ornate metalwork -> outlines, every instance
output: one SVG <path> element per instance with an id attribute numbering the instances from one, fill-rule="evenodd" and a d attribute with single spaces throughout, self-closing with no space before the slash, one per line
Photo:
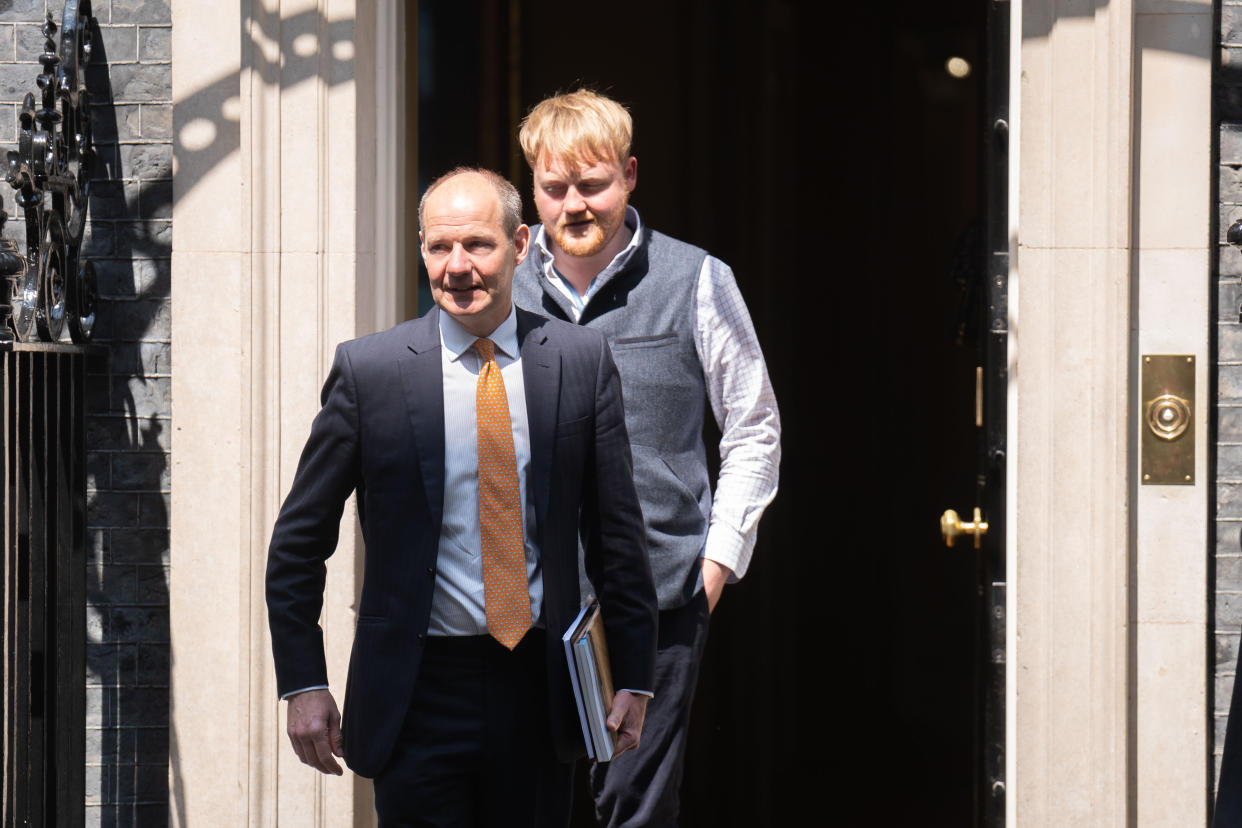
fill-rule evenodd
<path id="1" fill-rule="evenodd" d="M 44 71 L 35 79 L 41 95 L 26 94 L 20 114 L 18 150 L 7 153 L 7 182 L 16 190 L 15 203 L 24 213 L 26 228 L 26 254 L 17 272 L 6 272 L 6 254 L 18 251 L 0 246 L 0 273 L 10 280 L 11 307 L 0 306 L 0 325 L 6 321 L 18 340 L 59 341 L 67 325 L 73 342 L 87 342 L 94 326 L 98 294 L 93 264 L 80 259 L 95 161 L 86 73 L 91 54 L 93 33 L 97 31 L 89 0 L 66 0 L 59 30 L 50 13 L 43 27 L 46 45 L 39 59 Z"/>
<path id="2" fill-rule="evenodd" d="M 14 339 L 14 332 L 10 325 L 12 310 L 10 298 L 13 294 L 19 279 L 24 276 L 26 269 L 25 257 L 21 254 L 15 241 L 5 238 L 0 238 L 0 343 L 11 343 Z M 0 233 L 8 217 L 4 210 L 0 208 Z"/>

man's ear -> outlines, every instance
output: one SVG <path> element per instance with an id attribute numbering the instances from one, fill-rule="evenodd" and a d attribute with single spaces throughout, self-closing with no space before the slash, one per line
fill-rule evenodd
<path id="1" fill-rule="evenodd" d="M 529 251 L 530 237 L 530 228 L 526 225 L 522 223 L 515 232 L 513 241 L 515 250 L 515 264 L 520 264 L 526 257 Z"/>
<path id="2" fill-rule="evenodd" d="M 635 189 L 637 181 L 637 157 L 631 156 L 625 163 L 623 168 L 624 178 L 628 192 L 632 192 Z"/>

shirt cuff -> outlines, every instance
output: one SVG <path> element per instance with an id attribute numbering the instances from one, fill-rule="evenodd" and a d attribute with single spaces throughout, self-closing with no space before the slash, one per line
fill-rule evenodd
<path id="1" fill-rule="evenodd" d="M 732 573 L 728 580 L 733 583 L 741 579 L 747 571 L 753 549 L 753 541 L 749 540 L 731 527 L 721 523 L 712 523 L 709 528 L 704 548 L 703 557 L 714 561 L 728 568 Z"/>
<path id="2" fill-rule="evenodd" d="M 328 685 L 317 685 L 313 686 L 310 686 L 291 691 L 279 697 L 283 700 L 286 700 L 296 695 L 313 690 L 325 689 L 329 689 Z"/>
<path id="3" fill-rule="evenodd" d="M 639 695 L 644 696 L 650 699 L 654 699 L 654 693 L 651 691 L 641 690 L 637 690 L 626 688 L 621 688 L 621 689 L 634 695 Z"/>

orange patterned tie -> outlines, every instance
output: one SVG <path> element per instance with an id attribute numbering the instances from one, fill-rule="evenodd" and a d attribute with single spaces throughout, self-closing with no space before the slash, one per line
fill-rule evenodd
<path id="1" fill-rule="evenodd" d="M 476 406 L 478 461 L 478 496 L 486 622 L 490 634 L 507 648 L 514 649 L 532 623 L 523 536 L 524 532 L 518 474 L 506 393 L 500 369 L 494 358 L 494 345 L 489 339 L 479 338 L 474 344 L 483 361 L 478 381 Z"/>

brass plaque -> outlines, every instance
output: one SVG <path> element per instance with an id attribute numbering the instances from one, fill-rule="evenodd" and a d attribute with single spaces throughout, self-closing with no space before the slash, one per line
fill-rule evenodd
<path id="1" fill-rule="evenodd" d="M 1194 411 L 1195 387 L 1195 358 L 1190 355 L 1143 355 L 1141 369 L 1140 439 L 1141 455 L 1141 483 L 1145 485 L 1156 484 L 1190 485 L 1194 483 L 1195 439 Z"/>

